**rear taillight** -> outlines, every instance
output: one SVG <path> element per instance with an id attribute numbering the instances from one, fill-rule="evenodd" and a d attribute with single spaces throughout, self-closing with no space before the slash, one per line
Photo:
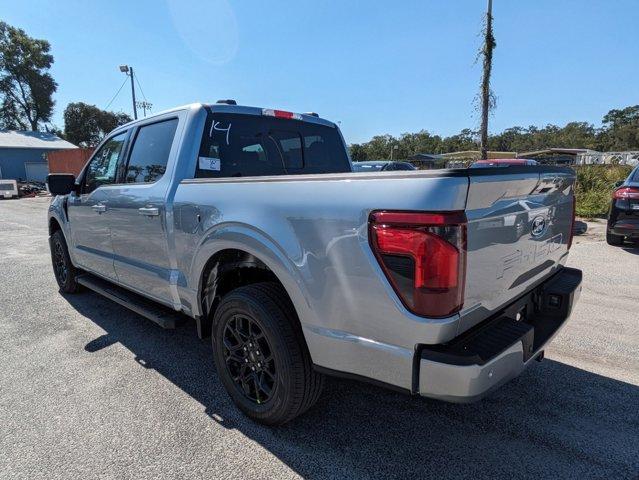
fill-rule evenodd
<path id="1" fill-rule="evenodd" d="M 464 212 L 450 212 L 434 213 L 379 211 L 371 213 L 369 220 L 369 239 L 371 247 L 391 285 L 406 307 L 417 315 L 431 317 L 445 317 L 458 311 L 463 307 L 466 260 L 466 218 Z"/>
<path id="2" fill-rule="evenodd" d="M 573 194 L 572 201 L 571 210 L 571 219 L 569 235 L 568 240 L 567 249 L 570 250 L 573 241 L 575 225 L 576 215 L 576 198 Z"/>
<path id="3" fill-rule="evenodd" d="M 618 189 L 613 192 L 613 199 L 621 200 L 632 199 L 639 199 L 639 188 L 633 187 L 623 187 Z"/>

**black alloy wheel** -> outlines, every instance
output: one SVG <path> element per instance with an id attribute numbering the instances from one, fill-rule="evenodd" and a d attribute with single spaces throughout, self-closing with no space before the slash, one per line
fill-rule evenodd
<path id="1" fill-rule="evenodd" d="M 252 319 L 245 315 L 239 314 L 231 317 L 227 322 L 224 328 L 223 341 L 223 348 L 226 367 L 237 388 L 248 399 L 258 404 L 264 403 L 270 400 L 277 386 L 277 373 L 274 358 L 272 354 L 272 349 L 260 326 Z"/>
<path id="2" fill-rule="evenodd" d="M 53 265 L 56 276 L 60 283 L 66 284 L 68 277 L 68 267 L 65 260 L 64 252 L 62 244 L 58 241 L 55 241 L 53 248 Z"/>
<path id="3" fill-rule="evenodd" d="M 228 293 L 222 298 L 213 315 L 212 341 L 216 369 L 220 380 L 234 403 L 242 412 L 255 421 L 269 425 L 282 425 L 308 410 L 319 398 L 323 383 L 323 375 L 315 371 L 296 312 L 290 299 L 282 286 L 274 282 L 264 282 L 241 286 Z"/>
<path id="4" fill-rule="evenodd" d="M 77 276 L 81 273 L 72 263 L 68 251 L 67 245 L 62 231 L 58 230 L 53 233 L 50 238 L 50 245 L 52 265 L 55 277 L 61 292 L 66 293 L 75 293 L 80 291 L 80 286 L 77 282 Z"/>

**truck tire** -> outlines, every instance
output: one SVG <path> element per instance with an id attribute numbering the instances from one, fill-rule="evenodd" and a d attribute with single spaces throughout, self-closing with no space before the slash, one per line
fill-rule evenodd
<path id="1" fill-rule="evenodd" d="M 606 234 L 606 240 L 609 245 L 616 246 L 622 245 L 624 241 L 624 237 L 623 236 L 615 235 L 607 231 Z"/>
<path id="2" fill-rule="evenodd" d="M 311 407 L 319 398 L 323 384 L 323 375 L 315 372 L 292 304 L 283 288 L 276 283 L 266 282 L 239 287 L 227 294 L 221 301 L 214 315 L 212 339 L 216 369 L 219 377 L 233 401 L 243 413 L 257 422 L 269 425 L 281 425 L 301 414 Z"/>
<path id="3" fill-rule="evenodd" d="M 58 230 L 50 236 L 50 245 L 52 264 L 56 280 L 59 286 L 60 291 L 64 293 L 76 293 L 80 290 L 80 286 L 77 282 L 78 271 L 73 265 L 70 259 L 66 242 L 62 231 Z"/>

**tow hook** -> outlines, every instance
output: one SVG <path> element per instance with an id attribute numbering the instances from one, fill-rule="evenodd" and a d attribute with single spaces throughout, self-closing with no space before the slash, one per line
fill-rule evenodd
<path id="1" fill-rule="evenodd" d="M 542 362 L 544 360 L 545 356 L 545 351 L 542 350 L 537 356 L 536 359 L 538 362 Z"/>

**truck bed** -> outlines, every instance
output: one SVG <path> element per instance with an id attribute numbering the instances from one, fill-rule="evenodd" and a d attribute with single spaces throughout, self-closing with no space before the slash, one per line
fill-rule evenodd
<path id="1" fill-rule="evenodd" d="M 221 243 L 227 248 L 246 248 L 269 263 L 290 293 L 301 321 L 314 362 L 323 367 L 344 370 L 367 377 L 380 378 L 387 383 L 411 388 L 410 365 L 416 344 L 436 344 L 447 342 L 491 316 L 505 305 L 557 271 L 565 262 L 572 220 L 574 172 L 569 169 L 553 167 L 503 167 L 499 168 L 254 177 L 181 180 L 174 198 L 175 240 L 179 270 L 189 278 L 188 285 L 199 284 L 192 266 L 201 264 L 211 252 L 206 246 Z M 376 210 L 423 211 L 463 211 L 467 218 L 467 262 L 464 306 L 460 312 L 445 318 L 423 318 L 408 311 L 385 278 L 369 245 L 367 227 L 370 213 Z M 545 220 L 544 231 L 536 238 L 531 235 L 532 221 L 541 215 Z M 185 287 L 181 293 L 197 313 L 194 292 Z"/>

